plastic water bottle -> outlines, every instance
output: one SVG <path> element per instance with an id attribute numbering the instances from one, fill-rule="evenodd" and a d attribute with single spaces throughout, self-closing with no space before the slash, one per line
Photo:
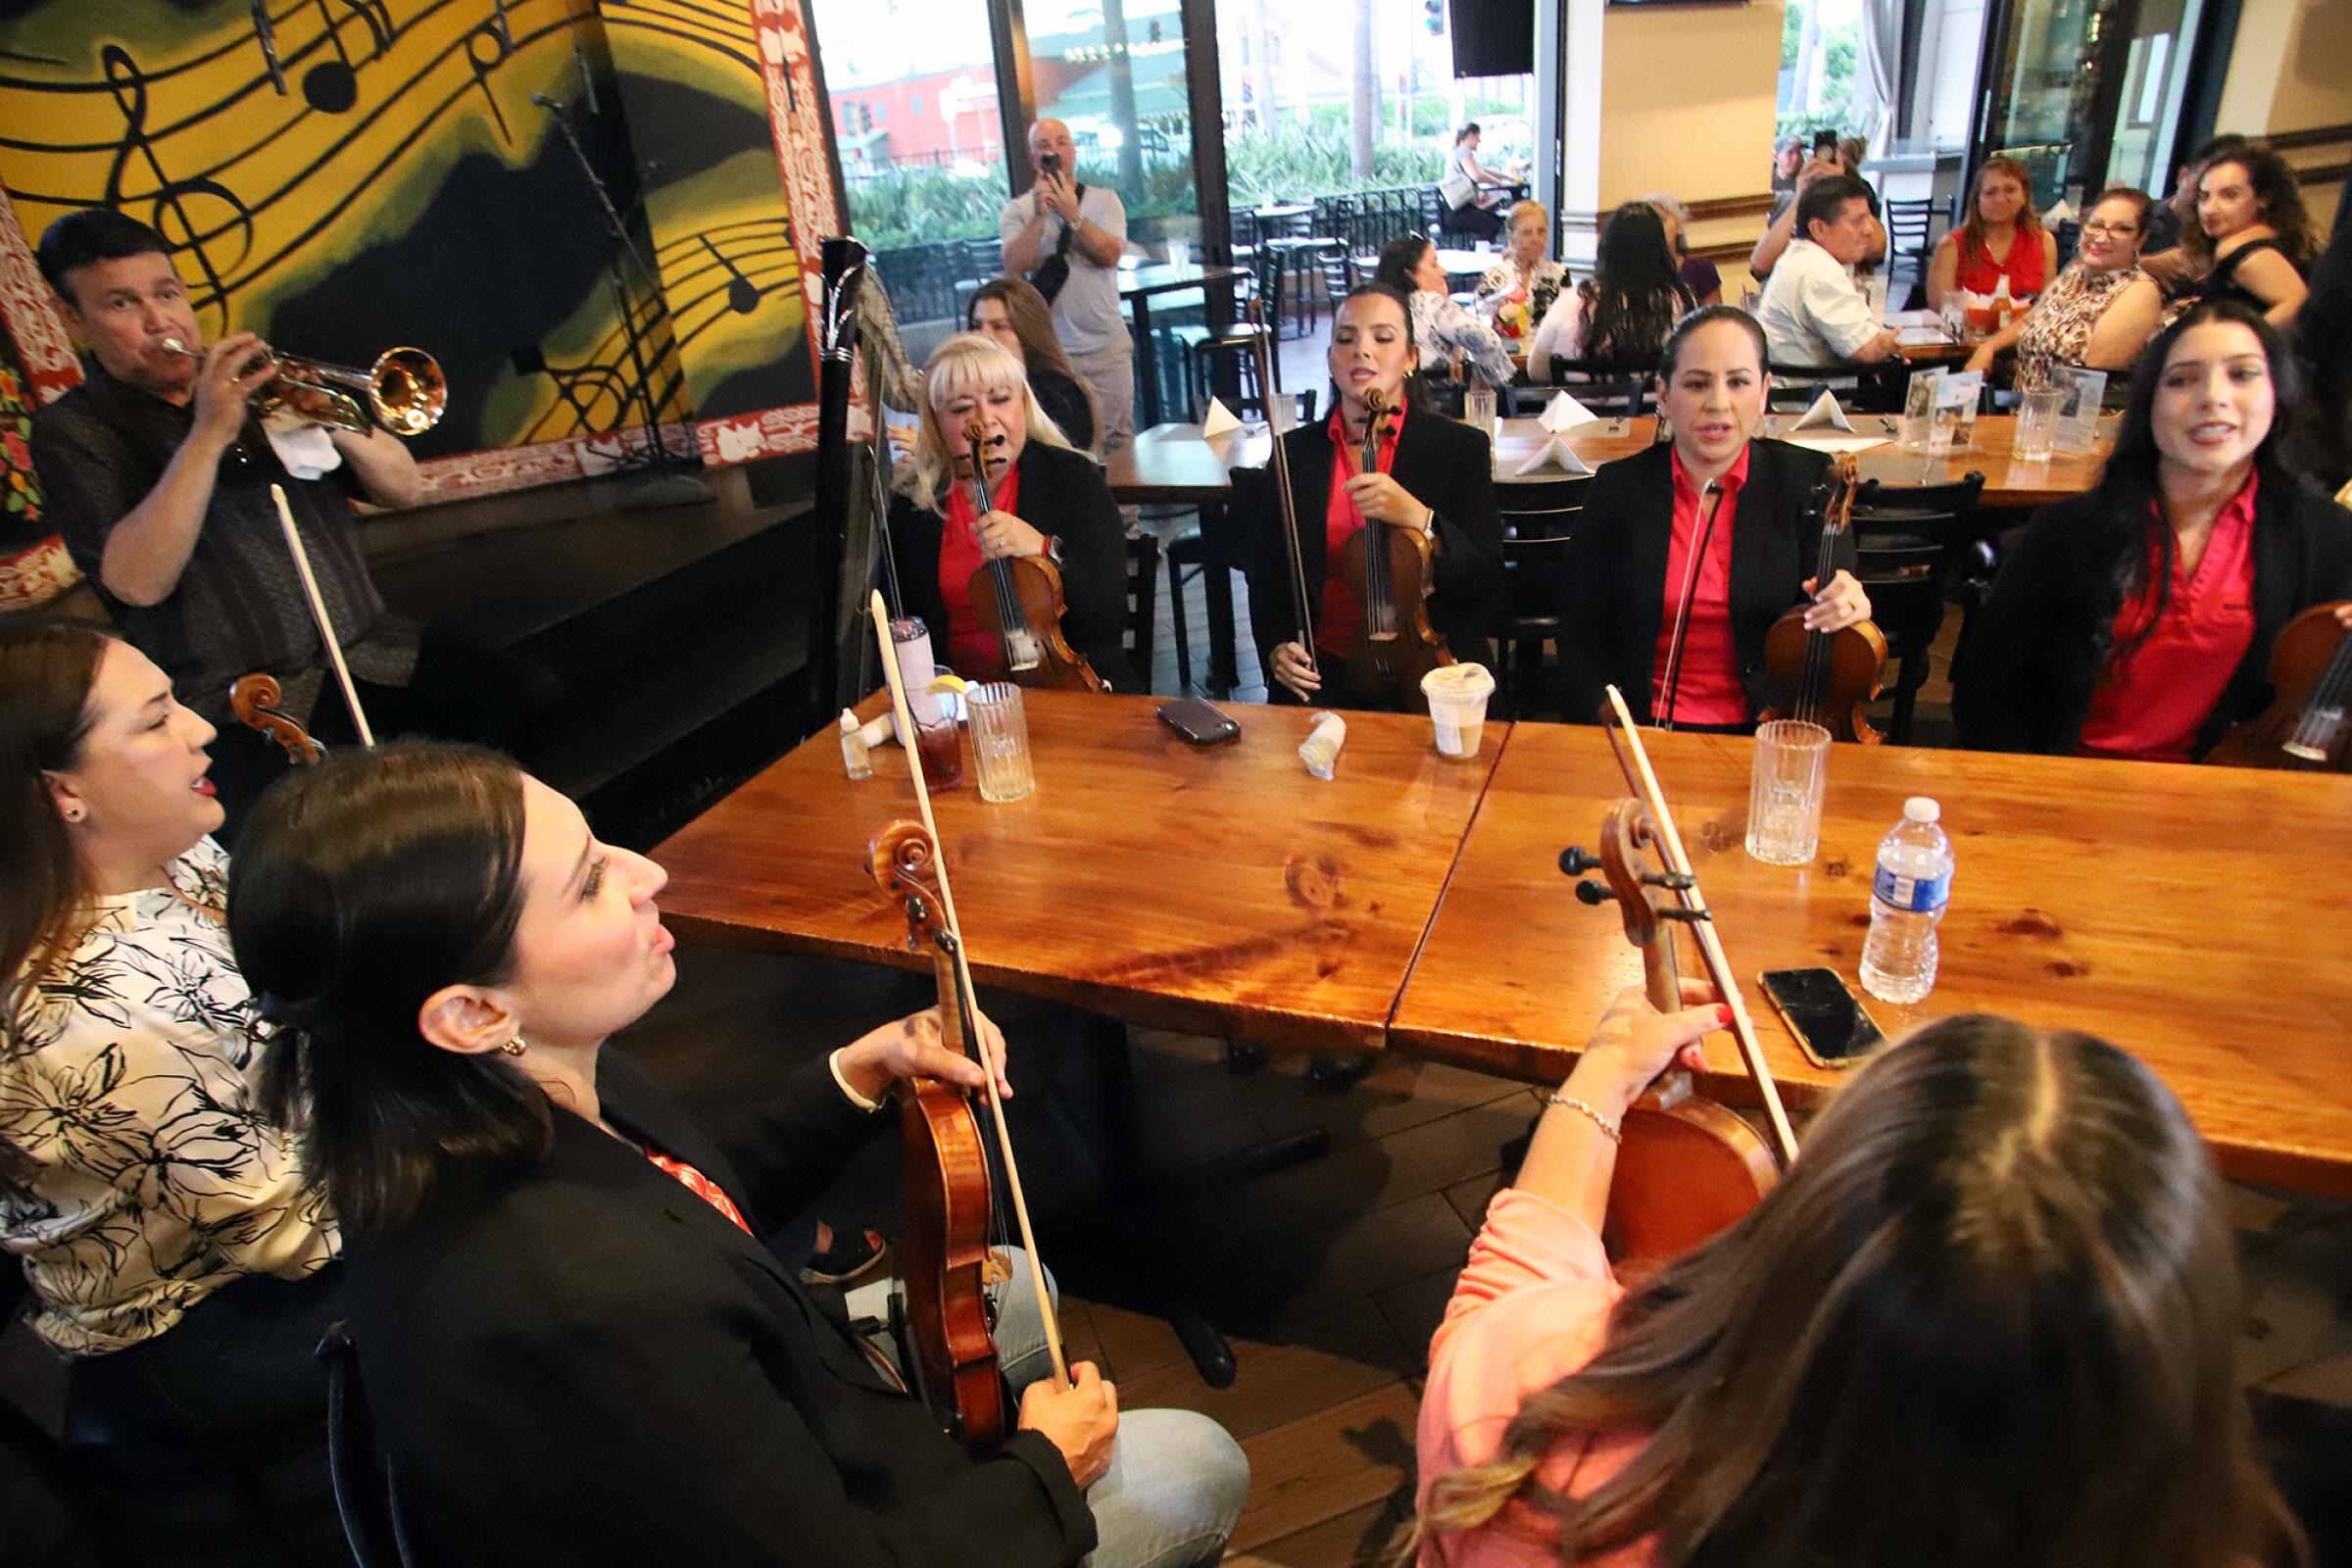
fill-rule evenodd
<path id="1" fill-rule="evenodd" d="M 1939 804 L 1932 798 L 1914 797 L 1905 802 L 1903 818 L 1881 841 L 1873 886 L 1872 922 L 1861 956 L 1860 972 L 1864 987 L 1874 997 L 1894 1004 L 1917 1003 L 1933 991 L 1937 965 L 1936 926 L 1947 904 L 1955 864 L 1950 840 L 1938 824 Z"/>

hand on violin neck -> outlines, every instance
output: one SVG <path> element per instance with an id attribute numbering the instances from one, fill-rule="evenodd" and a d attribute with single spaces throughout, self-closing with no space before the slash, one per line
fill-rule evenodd
<path id="1" fill-rule="evenodd" d="M 1834 574 L 1826 587 L 1817 588 L 1818 579 L 1807 578 L 1801 587 L 1814 601 L 1803 617 L 1808 630 L 1837 630 L 1870 618 L 1872 609 L 1866 591 L 1850 572 L 1840 569 Z"/>
<path id="2" fill-rule="evenodd" d="M 1432 511 L 1386 472 L 1356 473 L 1347 481 L 1346 489 L 1349 500 L 1368 520 L 1418 530 L 1425 526 Z"/>
<path id="3" fill-rule="evenodd" d="M 1112 1459 L 1118 1424 L 1116 1386 L 1102 1378 L 1095 1363 L 1081 1362 L 1072 1365 L 1070 1388 L 1060 1390 L 1050 1377 L 1029 1386 L 1021 1398 L 1019 1428 L 1044 1435 L 1062 1454 L 1078 1487 L 1087 1488 L 1105 1474 Z"/>
<path id="4" fill-rule="evenodd" d="M 971 1090 L 984 1089 L 988 1079 L 981 1063 L 964 1053 L 961 1041 L 944 1038 L 940 1009 L 934 1006 L 869 1032 L 842 1051 L 838 1065 L 845 1080 L 864 1098 L 879 1101 L 896 1081 L 917 1077 L 931 1077 Z M 1013 1092 L 1004 1073 L 1004 1039 L 1000 1029 L 982 1013 L 973 1019 L 983 1053 L 996 1073 L 999 1095 L 1010 1099 Z"/>
<path id="5" fill-rule="evenodd" d="M 1004 559 L 1043 556 L 1046 552 L 1045 537 L 1042 532 L 1016 515 L 997 509 L 975 519 L 975 532 L 985 559 Z"/>
<path id="6" fill-rule="evenodd" d="M 1709 981 L 1686 977 L 1681 984 L 1685 1008 L 1664 1014 L 1651 1004 L 1641 987 L 1623 991 L 1600 1020 L 1562 1091 L 1615 1116 L 1670 1069 L 1704 1071 L 1708 1063 L 1699 1042 L 1705 1034 L 1731 1026 L 1731 1012 Z"/>

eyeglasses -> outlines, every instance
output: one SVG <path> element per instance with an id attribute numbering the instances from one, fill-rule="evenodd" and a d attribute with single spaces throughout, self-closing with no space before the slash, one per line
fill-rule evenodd
<path id="1" fill-rule="evenodd" d="M 2118 224 L 2094 221 L 2082 224 L 2082 232 L 2084 236 L 2097 235 L 2104 237 L 2123 237 L 2138 233 L 2137 225 L 2132 223 Z"/>

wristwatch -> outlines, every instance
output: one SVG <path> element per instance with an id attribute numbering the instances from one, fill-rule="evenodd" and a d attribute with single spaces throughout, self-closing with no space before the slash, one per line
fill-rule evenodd
<path id="1" fill-rule="evenodd" d="M 1064 559 L 1064 550 L 1062 542 L 1057 535 L 1046 535 L 1044 557 L 1058 569 L 1062 565 Z"/>

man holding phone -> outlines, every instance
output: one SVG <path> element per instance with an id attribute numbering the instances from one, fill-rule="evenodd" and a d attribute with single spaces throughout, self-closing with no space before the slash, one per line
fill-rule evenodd
<path id="1" fill-rule="evenodd" d="M 1005 271 L 1028 277 L 1050 301 L 1055 335 L 1095 401 L 1100 455 L 1105 457 L 1130 445 L 1134 434 L 1133 346 L 1121 313 L 1116 267 L 1125 245 L 1125 213 L 1117 192 L 1076 179 L 1074 144 L 1065 122 L 1044 118 L 1033 124 L 1028 143 L 1036 178 L 1030 191 L 1006 202 L 1000 219 Z"/>

